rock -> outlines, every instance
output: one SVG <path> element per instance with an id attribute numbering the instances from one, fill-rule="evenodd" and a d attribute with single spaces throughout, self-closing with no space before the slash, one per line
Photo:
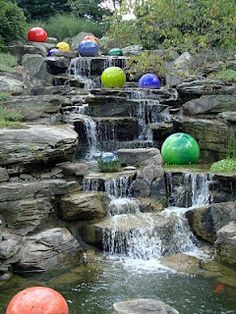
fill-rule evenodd
<path id="1" fill-rule="evenodd" d="M 47 37 L 47 38 L 46 42 L 50 44 L 54 44 L 56 47 L 56 45 L 58 41 L 59 40 L 55 37 Z"/>
<path id="2" fill-rule="evenodd" d="M 191 76 L 190 72 L 193 66 L 193 59 L 191 55 L 187 52 L 185 52 L 173 62 L 168 69 L 166 76 L 166 82 L 168 86 L 176 86 L 176 85 L 181 83 L 182 82 L 187 78 Z"/>
<path id="3" fill-rule="evenodd" d="M 77 135 L 69 126 L 51 127 L 39 125 L 33 125 L 25 129 L 0 129 L 0 165 L 10 167 L 16 172 L 20 172 L 20 168 L 26 168 L 33 165 L 46 164 L 47 162 L 56 163 L 59 161 L 64 161 L 72 159 L 76 149 L 77 139 Z"/>
<path id="4" fill-rule="evenodd" d="M 153 164 L 157 165 L 161 165 L 162 163 L 162 158 L 160 152 L 157 148 L 140 148 L 138 149 L 120 149 L 117 151 L 119 159 L 122 165 L 142 166 L 149 165 L 153 162 Z"/>
<path id="5" fill-rule="evenodd" d="M 193 256 L 183 254 L 179 253 L 179 254 L 172 255 L 161 258 L 160 262 L 165 266 L 178 270 L 180 272 L 184 272 L 191 273 L 195 274 L 200 272 L 200 260 L 197 258 Z"/>
<path id="6" fill-rule="evenodd" d="M 0 166 L 0 183 L 5 182 L 9 180 L 9 176 L 7 170 L 5 168 L 1 168 Z"/>
<path id="7" fill-rule="evenodd" d="M 214 245 L 216 252 L 216 259 L 224 263 L 229 265 L 236 266 L 236 222 L 232 221 L 227 225 L 220 229 L 217 233 L 217 237 L 216 241 Z"/>
<path id="8" fill-rule="evenodd" d="M 134 300 L 120 302 L 113 305 L 114 314 L 165 314 L 176 314 L 180 313 L 177 310 L 161 301 L 152 299 L 132 299 Z"/>
<path id="9" fill-rule="evenodd" d="M 139 178 L 143 178 L 148 184 L 150 184 L 155 180 L 164 176 L 164 170 L 161 166 L 157 166 L 153 164 L 149 164 L 151 165 L 146 166 L 142 169 L 140 173 L 137 177 Z"/>
<path id="10" fill-rule="evenodd" d="M 103 193 L 91 192 L 73 192 L 68 194 L 67 194 L 60 199 L 59 204 L 59 213 L 62 219 L 66 221 L 89 220 L 95 219 L 99 219 L 105 217 L 107 213 L 107 210 L 105 204 L 105 196 Z"/>
<path id="11" fill-rule="evenodd" d="M 17 57 L 18 58 L 18 62 L 22 63 L 22 59 L 25 54 L 39 54 L 43 56 L 44 58 L 47 54 L 47 52 L 45 48 L 41 46 L 37 46 L 28 44 L 18 44 L 16 45 L 6 46 L 4 51 L 13 55 Z"/>
<path id="12" fill-rule="evenodd" d="M 33 198 L 22 199 L 14 201 L 6 201 L 4 202 L 0 201 L 0 214 L 2 214 L 6 222 L 9 229 L 13 230 L 16 234 L 25 235 L 35 230 L 39 227 L 43 227 L 44 225 L 48 223 L 50 215 L 54 212 L 53 205 L 49 198 L 43 197 L 39 197 L 35 199 Z M 24 196 L 23 191 L 22 198 Z M 34 197 L 33 193 L 31 197 Z"/>
<path id="13" fill-rule="evenodd" d="M 205 240 L 211 243 L 215 243 L 217 233 L 222 227 L 226 225 L 231 221 L 236 219 L 236 204 L 233 202 L 226 202 L 224 203 L 212 204 L 197 208 L 192 211 L 187 215 L 190 219 L 190 223 L 192 228 L 195 234 Z"/>
<path id="14" fill-rule="evenodd" d="M 230 122 L 228 123 L 236 123 L 236 111 L 232 111 L 228 112 L 223 112 L 221 113 L 216 117 L 220 120 L 222 120 L 226 122 L 226 123 Z"/>
<path id="15" fill-rule="evenodd" d="M 227 152 L 228 129 L 227 125 L 224 123 L 214 119 L 208 120 L 210 119 L 203 119 L 191 118 L 184 116 L 178 120 L 179 126 L 180 126 L 179 131 L 184 132 L 194 137 L 198 143 L 200 148 L 200 159 L 207 160 L 208 163 L 220 160 L 225 158 L 226 150 Z"/>
<path id="16" fill-rule="evenodd" d="M 10 233 L 4 230 L 1 230 L 0 237 L 0 266 L 1 264 L 1 260 L 8 260 L 12 258 L 16 258 L 17 260 L 17 257 L 16 257 L 20 251 L 21 250 L 22 242 L 20 237 Z"/>
<path id="17" fill-rule="evenodd" d="M 0 193 L 1 197 L 0 202 L 4 208 L 4 202 L 9 202 L 23 200 L 25 200 L 25 204 L 23 201 L 21 204 L 27 207 L 27 202 L 29 199 L 45 197 L 52 197 L 52 198 L 56 195 L 61 195 L 67 192 L 67 189 L 74 185 L 75 181 L 67 182 L 65 180 L 55 179 L 45 180 L 29 182 L 9 182 L 0 184 Z M 31 206 L 28 204 L 29 208 Z"/>
<path id="18" fill-rule="evenodd" d="M 227 111 L 234 111 L 236 107 L 236 95 L 206 95 L 208 96 L 203 96 L 197 99 L 194 99 L 188 102 L 183 105 L 183 111 L 185 114 L 194 115 L 208 114 L 213 115 L 213 114 L 217 115 L 219 113 Z"/>
<path id="19" fill-rule="evenodd" d="M 149 197 L 150 195 L 150 184 L 149 184 L 142 178 L 138 178 L 131 184 L 130 189 L 130 195 L 131 195 L 136 198 L 137 197 Z"/>
<path id="20" fill-rule="evenodd" d="M 32 87 L 30 93 L 32 96 L 45 95 L 67 95 L 70 91 L 71 90 L 70 86 L 66 85 L 61 85 L 63 86 L 50 86 L 42 87 L 38 86 L 36 87 Z"/>
<path id="21" fill-rule="evenodd" d="M 72 162 L 70 163 L 64 163 L 59 165 L 59 166 L 63 171 L 63 173 L 67 176 L 74 176 L 79 177 L 83 176 L 88 173 L 89 167 L 89 165 L 85 163 L 79 162 Z"/>
<path id="22" fill-rule="evenodd" d="M 232 174 L 214 174 L 212 177 L 211 182 L 209 186 L 210 193 L 212 198 L 215 203 L 219 203 L 223 202 L 234 201 L 236 200 L 236 175 Z"/>
<path id="23" fill-rule="evenodd" d="M 61 96 L 57 95 L 42 95 L 38 96 L 21 96 L 8 98 L 7 101 L 2 102 L 7 111 L 12 111 L 20 113 L 25 121 L 32 121 L 40 119 L 45 119 L 49 120 L 53 118 L 53 114 L 59 116 L 60 109 L 64 105 L 67 100 Z"/>
<path id="24" fill-rule="evenodd" d="M 22 93 L 25 87 L 24 82 L 23 82 L 18 79 L 14 78 L 7 74 L 2 74 L 4 75 L 0 75 L 0 92 L 12 94 L 10 95 L 18 95 Z"/>
<path id="25" fill-rule="evenodd" d="M 167 196 L 166 185 L 166 181 L 164 175 L 163 176 L 158 178 L 152 182 L 150 192 L 150 196 L 151 198 L 156 200 L 160 202 L 163 206 L 167 206 Z"/>
<path id="26" fill-rule="evenodd" d="M 52 228 L 27 237 L 24 242 L 22 249 L 22 253 L 21 257 L 16 266 L 17 269 L 21 271 L 45 271 L 54 269 L 58 267 L 62 267 L 67 264 L 78 259 L 79 262 L 79 256 L 81 253 L 80 246 L 76 239 L 72 235 L 66 228 Z"/>
<path id="27" fill-rule="evenodd" d="M 190 96 L 190 99 L 204 95 L 220 95 L 224 94 L 231 95 L 235 93 L 235 87 L 232 85 L 227 84 L 220 81 L 210 80 L 205 79 L 207 80 L 196 80 L 188 82 L 184 82 L 182 83 L 177 85 L 176 88 L 180 96 L 181 97 L 188 96 L 186 95 Z"/>
<path id="28" fill-rule="evenodd" d="M 141 212 L 145 213 L 152 212 L 159 212 L 165 209 L 162 203 L 160 202 L 155 201 L 157 200 L 152 200 L 152 199 L 148 197 L 149 198 L 138 198 L 139 205 L 140 209 Z"/>
<path id="29" fill-rule="evenodd" d="M 46 42 L 31 42 L 33 41 L 29 42 L 34 46 L 38 48 L 39 47 L 40 49 L 44 49 L 46 51 L 46 55 L 48 51 L 49 50 L 53 48 L 55 48 L 55 44 L 50 43 Z"/>
<path id="30" fill-rule="evenodd" d="M 40 71 L 43 64 L 45 60 L 45 59 L 42 55 L 38 54 L 25 54 L 22 59 L 22 64 L 27 72 L 30 76 L 31 77 L 33 77 L 37 75 Z"/>
<path id="31" fill-rule="evenodd" d="M 56 75 L 66 73 L 67 70 L 70 64 L 70 59 L 63 56 L 52 56 L 47 58 L 46 62 L 48 66 L 48 70 L 50 74 Z"/>
<path id="32" fill-rule="evenodd" d="M 125 56 L 128 55 L 140 55 L 143 49 L 144 48 L 140 45 L 130 45 L 132 46 L 127 46 L 123 48 L 122 49 L 123 53 Z"/>

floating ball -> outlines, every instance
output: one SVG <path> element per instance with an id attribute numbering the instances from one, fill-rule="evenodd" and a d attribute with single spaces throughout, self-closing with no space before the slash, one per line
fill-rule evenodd
<path id="1" fill-rule="evenodd" d="M 50 288 L 46 287 L 32 287 L 23 290 L 16 294 L 11 300 L 6 310 L 6 314 L 69 314 L 69 309 L 66 301 L 62 295 L 58 292 Z"/>
<path id="2" fill-rule="evenodd" d="M 139 80 L 138 84 L 140 88 L 146 88 L 155 89 L 159 89 L 161 85 L 160 79 L 154 74 L 150 73 L 146 73 L 148 74 L 143 75 Z"/>
<path id="3" fill-rule="evenodd" d="M 35 28 L 31 28 L 28 32 L 28 39 L 29 41 L 40 42 L 46 42 L 47 38 L 47 34 L 45 30 L 43 28 L 39 27 L 33 27 Z"/>
<path id="4" fill-rule="evenodd" d="M 108 53 L 108 55 L 113 56 L 123 56 L 123 51 L 119 48 L 115 48 L 111 49 Z"/>
<path id="5" fill-rule="evenodd" d="M 120 162 L 117 154 L 116 154 L 112 152 L 106 152 L 108 153 L 103 153 L 98 160 L 98 168 L 103 172 L 115 172 L 119 170 L 120 166 Z"/>
<path id="6" fill-rule="evenodd" d="M 125 85 L 126 79 L 126 75 L 124 71 L 121 68 L 117 67 L 110 67 L 106 69 L 102 72 L 101 79 L 102 85 L 106 88 L 121 88 Z"/>
<path id="7" fill-rule="evenodd" d="M 91 41 L 89 41 L 83 40 L 79 45 L 78 49 L 79 53 L 82 57 L 93 57 L 97 55 L 98 55 L 98 46 L 95 42 Z"/>
<path id="8" fill-rule="evenodd" d="M 97 45 L 99 40 L 98 39 L 98 38 L 93 35 L 89 35 L 85 36 L 83 40 L 95 42 Z"/>
<path id="9" fill-rule="evenodd" d="M 161 153 L 163 158 L 166 163 L 171 164 L 182 165 L 187 164 L 196 163 L 199 157 L 199 146 L 196 140 L 191 136 L 185 133 L 177 133 L 170 135 L 164 142 L 161 149 Z"/>
<path id="10" fill-rule="evenodd" d="M 48 51 L 48 56 L 53 56 L 55 53 L 59 52 L 59 49 L 55 48 L 51 49 Z"/>
<path id="11" fill-rule="evenodd" d="M 70 45 L 68 43 L 64 42 L 59 42 L 56 46 L 56 48 L 62 51 L 70 52 L 71 50 Z"/>

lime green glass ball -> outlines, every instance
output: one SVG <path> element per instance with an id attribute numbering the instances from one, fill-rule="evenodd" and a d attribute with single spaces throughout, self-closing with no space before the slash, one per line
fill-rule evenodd
<path id="1" fill-rule="evenodd" d="M 117 67 L 110 67 L 106 69 L 102 72 L 101 79 L 102 85 L 106 88 L 120 88 L 124 87 L 126 80 L 126 75 L 124 71 L 121 68 Z"/>
<path id="2" fill-rule="evenodd" d="M 108 53 L 108 55 L 113 56 L 123 56 L 123 51 L 119 48 L 115 48 L 111 49 Z"/>
<path id="3" fill-rule="evenodd" d="M 199 146 L 196 140 L 191 136 L 185 133 L 177 133 L 170 135 L 164 142 L 161 149 L 161 153 L 163 158 L 165 162 L 169 164 L 184 165 L 189 164 L 196 163 L 199 157 Z"/>

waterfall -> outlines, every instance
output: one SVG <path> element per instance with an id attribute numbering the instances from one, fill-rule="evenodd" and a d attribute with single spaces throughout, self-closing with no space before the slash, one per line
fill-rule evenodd
<path id="1" fill-rule="evenodd" d="M 68 74 L 73 75 L 77 80 L 83 84 L 85 89 L 92 89 L 96 87 L 96 86 L 95 82 L 91 79 L 91 58 L 90 58 L 82 57 L 84 58 L 80 58 L 72 59 L 68 68 Z"/>
<path id="2" fill-rule="evenodd" d="M 113 216 L 125 214 L 135 214 L 140 213 L 139 204 L 139 203 L 136 199 L 126 198 L 115 198 L 111 200 L 108 207 L 108 214 L 111 216 Z"/>
<path id="3" fill-rule="evenodd" d="M 195 207 L 208 204 L 211 200 L 211 196 L 209 190 L 209 185 L 211 181 L 211 175 L 204 173 L 166 173 L 169 199 L 169 206 L 178 207 L 185 207 L 183 208 L 191 207 Z"/>

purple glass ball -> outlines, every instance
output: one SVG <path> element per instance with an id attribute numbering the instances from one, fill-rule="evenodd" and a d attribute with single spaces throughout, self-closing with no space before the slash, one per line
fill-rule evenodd
<path id="1" fill-rule="evenodd" d="M 85 57 L 93 57 L 98 55 L 98 46 L 95 42 L 91 41 L 85 41 L 85 40 L 81 42 L 78 48 L 78 49 L 80 56 Z"/>
<path id="2" fill-rule="evenodd" d="M 54 54 L 55 53 L 59 51 L 57 48 L 52 48 L 54 49 L 50 49 L 48 52 L 48 56 L 53 56 Z"/>
<path id="3" fill-rule="evenodd" d="M 154 74 L 150 73 L 148 73 L 144 75 L 139 79 L 138 85 L 141 89 L 142 88 L 159 89 L 161 87 L 161 83 L 159 78 Z"/>

